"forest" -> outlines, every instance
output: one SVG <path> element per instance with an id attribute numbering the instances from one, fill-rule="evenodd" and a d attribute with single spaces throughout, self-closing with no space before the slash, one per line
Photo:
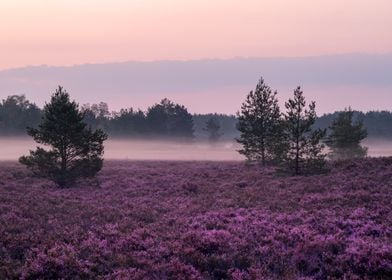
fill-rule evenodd
<path id="1" fill-rule="evenodd" d="M 234 115 L 212 113 L 208 114 L 190 114 L 185 106 L 176 103 L 165 98 L 158 103 L 154 104 L 145 111 L 132 108 L 125 108 L 118 111 L 111 111 L 107 103 L 102 102 L 97 104 L 85 104 L 80 107 L 85 114 L 84 121 L 94 129 L 101 128 L 112 137 L 128 137 L 143 138 L 147 137 L 164 138 L 169 137 L 202 140 L 207 138 L 206 124 L 211 118 L 218 123 L 222 140 L 232 140 L 239 135 L 237 128 L 238 118 Z M 1 101 L 0 106 L 0 136 L 16 136 L 25 135 L 27 127 L 35 127 L 41 122 L 42 109 L 23 95 L 11 95 Z M 363 112 L 354 110 L 354 120 L 361 120 L 368 132 L 368 138 L 388 139 L 392 138 L 392 111 L 375 111 Z M 328 128 L 340 112 L 339 111 L 318 116 L 314 124 L 315 128 Z"/>

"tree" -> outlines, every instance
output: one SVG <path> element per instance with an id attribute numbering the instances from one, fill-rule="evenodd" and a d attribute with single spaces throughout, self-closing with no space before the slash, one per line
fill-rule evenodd
<path id="1" fill-rule="evenodd" d="M 33 127 L 37 126 L 40 120 L 41 116 L 41 111 L 35 104 L 28 101 L 24 95 L 13 95 L 9 96 L 0 103 L 0 131 L 4 134 L 15 134 L 24 133 L 27 126 Z"/>
<path id="2" fill-rule="evenodd" d="M 70 100 L 69 94 L 60 86 L 52 96 L 50 102 L 44 106 L 42 120 L 37 128 L 28 128 L 27 132 L 37 143 L 52 148 L 48 150 L 38 146 L 35 151 L 30 151 L 30 155 L 21 157 L 19 161 L 31 169 L 34 175 L 52 180 L 61 187 L 68 186 L 79 178 L 93 177 L 101 170 L 103 162 L 102 156 L 104 148 L 102 143 L 107 139 L 107 135 L 100 129 L 93 131 L 83 122 L 84 115 L 79 109 L 78 104 Z"/>
<path id="3" fill-rule="evenodd" d="M 144 112 L 140 110 L 135 110 L 132 108 L 128 109 L 121 109 L 120 112 L 114 112 L 112 117 L 109 123 L 110 132 L 114 135 L 127 136 L 140 136 L 146 133 L 146 118 Z"/>
<path id="4" fill-rule="evenodd" d="M 108 123 L 111 116 L 108 105 L 104 102 L 100 102 L 99 104 L 84 104 L 81 108 L 82 113 L 83 111 L 84 116 L 84 120 L 83 120 L 85 123 L 93 128 L 97 129 L 98 128 L 103 130 L 106 131 L 108 130 Z"/>
<path id="5" fill-rule="evenodd" d="M 285 104 L 287 111 L 285 118 L 285 132 L 288 145 L 288 149 L 285 161 L 287 164 L 289 169 L 296 175 L 298 175 L 306 172 L 319 171 L 322 169 L 325 163 L 325 154 L 322 152 L 324 147 L 321 141 L 325 135 L 326 131 L 321 129 L 313 130 L 312 127 L 316 119 L 315 102 L 310 102 L 308 109 L 306 109 L 306 101 L 300 86 L 294 92 L 294 98 L 289 100 Z"/>
<path id="6" fill-rule="evenodd" d="M 204 132 L 205 130 L 208 134 L 208 137 L 209 141 L 214 142 L 218 141 L 219 139 L 219 138 L 224 134 L 220 131 L 221 127 L 218 121 L 213 117 L 212 117 L 208 119 L 205 125 Z"/>
<path id="7" fill-rule="evenodd" d="M 246 98 L 245 102 L 242 104 L 241 111 L 238 115 L 238 121 L 237 128 L 240 132 L 240 137 L 236 140 L 242 145 L 242 149 L 238 151 L 247 157 L 248 160 L 260 160 L 263 165 L 268 161 L 274 161 L 279 160 L 281 152 L 278 152 L 278 148 L 282 147 L 275 144 L 278 143 L 283 144 L 282 139 L 282 134 L 281 115 L 277 98 L 276 99 L 277 92 L 272 92 L 271 88 L 265 84 L 263 79 L 261 78 L 256 86 L 255 91 L 251 91 Z"/>
<path id="8" fill-rule="evenodd" d="M 329 128 L 330 132 L 325 142 L 330 149 L 329 157 L 334 160 L 339 159 L 361 158 L 367 156 L 367 148 L 362 146 L 361 145 L 361 141 L 367 137 L 367 131 L 364 127 L 362 120 L 353 121 L 354 112 L 349 108 L 348 110 L 346 109 L 338 115 Z"/>
<path id="9" fill-rule="evenodd" d="M 192 116 L 183 105 L 176 104 L 165 97 L 159 104 L 156 104 L 148 109 L 146 116 L 147 123 L 150 129 L 150 132 L 158 136 L 169 137 L 194 138 L 193 120 Z"/>
<path id="10" fill-rule="evenodd" d="M 206 130 L 206 124 L 211 117 L 219 124 L 220 128 L 221 135 L 220 139 L 224 137 L 226 139 L 233 139 L 239 136 L 239 132 L 237 126 L 237 117 L 234 115 L 229 115 L 213 113 L 206 114 L 193 114 L 193 118 L 195 133 L 197 138 L 202 138 L 206 133 L 205 128 Z"/>

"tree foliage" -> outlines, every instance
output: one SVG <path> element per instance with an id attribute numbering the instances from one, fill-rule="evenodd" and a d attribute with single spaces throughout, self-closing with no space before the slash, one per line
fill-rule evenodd
<path id="1" fill-rule="evenodd" d="M 0 132 L 4 135 L 14 134 L 26 129 L 27 126 L 32 127 L 36 127 L 41 119 L 41 110 L 35 104 L 28 101 L 24 95 L 13 95 L 9 96 L 0 103 Z"/>
<path id="2" fill-rule="evenodd" d="M 151 133 L 154 134 L 165 137 L 172 137 L 174 136 L 182 138 L 193 138 L 194 134 L 193 124 L 193 120 L 192 116 L 183 105 L 177 104 L 166 98 L 159 103 L 154 105 L 147 110 L 146 117 L 146 121 Z"/>
<path id="3" fill-rule="evenodd" d="M 69 94 L 60 86 L 52 96 L 50 102 L 44 106 L 42 120 L 37 128 L 28 128 L 28 133 L 40 146 L 34 151 L 30 151 L 30 155 L 21 157 L 20 162 L 32 170 L 35 175 L 52 180 L 61 187 L 69 186 L 79 178 L 96 176 L 94 175 L 101 170 L 103 161 L 102 157 L 104 149 L 103 142 L 107 139 L 107 135 L 100 129 L 94 131 L 83 122 L 84 115 L 79 109 L 78 104 L 70 100 Z M 50 147 L 49 150 L 43 148 L 42 145 Z"/>
<path id="4" fill-rule="evenodd" d="M 80 108 L 84 113 L 84 117 L 83 121 L 89 126 L 94 129 L 100 128 L 112 136 L 125 137 L 148 137 L 152 135 L 160 137 L 159 133 L 150 128 L 146 120 L 146 112 L 139 109 L 129 108 L 121 109 L 118 111 L 109 111 L 108 104 L 100 102 L 97 104 L 85 104 Z M 37 127 L 41 120 L 42 110 L 41 108 L 27 100 L 24 95 L 10 95 L 0 103 L 0 136 L 16 136 L 25 134 L 26 127 Z M 364 128 L 367 130 L 369 138 L 373 138 L 392 139 L 392 112 L 386 111 L 371 111 L 367 112 L 353 111 L 353 120 L 359 119 L 363 121 Z M 239 137 L 239 132 L 237 128 L 238 119 L 235 115 L 215 114 L 196 114 L 192 115 L 194 133 L 195 137 L 201 139 L 209 137 L 204 129 L 209 118 L 213 117 L 219 122 L 220 130 L 223 134 L 221 139 L 230 140 Z M 314 127 L 321 128 L 328 128 L 338 116 L 340 112 L 334 112 L 317 117 Z M 170 137 L 177 137 L 175 134 Z"/>
<path id="5" fill-rule="evenodd" d="M 294 92 L 294 97 L 286 102 L 285 105 L 287 111 L 285 115 L 285 133 L 288 145 L 288 149 L 285 160 L 289 169 L 296 175 L 302 174 L 308 172 L 321 170 L 325 163 L 325 155 L 323 151 L 324 146 L 321 142 L 327 131 L 319 129 L 314 130 L 312 127 L 316 119 L 315 102 L 311 102 L 307 109 L 306 105 L 306 101 L 300 86 Z"/>
<path id="6" fill-rule="evenodd" d="M 204 130 L 207 132 L 209 141 L 214 142 L 218 141 L 223 134 L 223 132 L 221 132 L 221 127 L 217 119 L 213 117 L 212 117 L 208 119 L 205 125 L 205 126 Z"/>
<path id="7" fill-rule="evenodd" d="M 242 105 L 241 110 L 238 114 L 238 125 L 237 127 L 240 132 L 240 137 L 236 140 L 242 145 L 242 149 L 238 151 L 249 159 L 247 160 L 257 160 L 264 164 L 268 161 L 273 161 L 280 157 L 280 152 L 278 153 L 276 142 L 281 142 L 281 115 L 277 98 L 276 99 L 277 92 L 272 92 L 271 88 L 265 84 L 263 79 L 261 78 L 257 84 L 256 89 L 248 94 L 245 101 Z"/>
<path id="8" fill-rule="evenodd" d="M 140 110 L 135 110 L 132 108 L 127 109 L 122 109 L 117 113 L 113 113 L 109 123 L 108 131 L 111 135 L 118 136 L 130 135 L 139 137 L 147 134 L 148 130 L 146 118 L 144 112 Z"/>
<path id="9" fill-rule="evenodd" d="M 111 116 L 111 113 L 110 113 L 108 104 L 104 102 L 99 102 L 101 103 L 89 105 L 91 104 L 84 104 L 81 108 L 82 113 L 83 111 L 84 117 L 83 121 L 88 125 L 95 128 L 96 129 L 98 128 L 106 131 L 108 129 L 109 125 L 109 120 Z"/>
<path id="10" fill-rule="evenodd" d="M 358 120 L 354 122 L 354 113 L 350 108 L 339 113 L 337 117 L 329 128 L 330 132 L 326 140 L 326 144 L 330 149 L 329 157 L 334 160 L 339 159 L 361 158 L 367 156 L 367 148 L 362 146 L 361 145 L 361 141 L 367 137 L 367 131 L 364 127 L 363 122 L 364 121 Z"/>
<path id="11" fill-rule="evenodd" d="M 212 118 L 219 124 L 220 128 L 219 128 L 221 135 L 219 139 L 222 140 L 226 140 L 230 141 L 235 138 L 239 136 L 239 132 L 237 129 L 237 125 L 238 121 L 236 115 L 231 115 L 212 113 L 206 114 L 194 114 L 193 116 L 195 135 L 196 138 L 203 139 L 207 139 L 208 141 L 209 135 L 206 129 L 206 123 Z"/>

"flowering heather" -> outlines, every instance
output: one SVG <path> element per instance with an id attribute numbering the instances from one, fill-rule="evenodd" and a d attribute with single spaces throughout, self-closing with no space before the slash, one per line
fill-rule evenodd
<path id="1" fill-rule="evenodd" d="M 0 170 L 0 279 L 234 279 L 392 279 L 392 159 L 380 158 L 341 163 L 333 167 L 330 174 L 305 177 L 286 177 L 278 175 L 272 168 L 263 169 L 241 163 L 193 162 L 107 162 L 99 176 L 100 186 L 94 186 L 93 182 L 83 184 L 76 188 L 58 189 L 48 181 L 32 178 L 24 168 L 14 163 L 3 163 Z"/>

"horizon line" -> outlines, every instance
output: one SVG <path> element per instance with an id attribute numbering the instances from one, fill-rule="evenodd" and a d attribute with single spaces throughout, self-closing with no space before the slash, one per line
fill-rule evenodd
<path id="1" fill-rule="evenodd" d="M 6 68 L 0 68 L 0 72 L 12 71 L 29 68 L 70 68 L 86 66 L 95 65 L 93 66 L 104 65 L 122 64 L 133 63 L 147 64 L 151 63 L 174 62 L 178 62 L 185 63 L 203 61 L 223 61 L 240 60 L 263 59 L 307 59 L 329 57 L 359 56 L 385 56 L 392 55 L 392 50 L 387 52 L 372 53 L 368 52 L 357 52 L 337 53 L 325 54 L 302 56 L 235 56 L 227 58 L 210 57 L 190 59 L 162 59 L 148 60 L 150 59 L 142 60 L 128 60 L 118 61 L 96 62 L 86 62 L 74 64 L 67 65 L 45 64 L 30 64 L 23 66 L 18 66 Z"/>

